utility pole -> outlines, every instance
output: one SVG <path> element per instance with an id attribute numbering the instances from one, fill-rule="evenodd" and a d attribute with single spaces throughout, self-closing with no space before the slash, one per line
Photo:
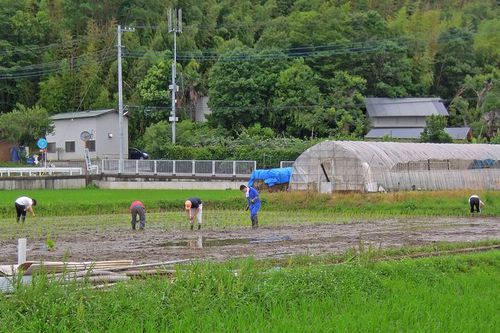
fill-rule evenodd
<path id="1" fill-rule="evenodd" d="M 119 162 L 118 171 L 120 175 L 123 171 L 124 147 L 123 122 L 123 100 L 122 77 L 122 64 L 121 60 L 122 56 L 122 47 L 121 38 L 122 32 L 132 32 L 136 29 L 126 27 L 122 28 L 120 24 L 117 27 L 117 53 L 118 75 L 118 101 L 119 123 Z"/>
<path id="2" fill-rule="evenodd" d="M 171 113 L 169 119 L 172 123 L 172 143 L 175 144 L 176 142 L 176 123 L 178 119 L 176 116 L 176 93 L 178 90 L 176 83 L 176 33 L 182 33 L 182 10 L 180 9 L 174 10 L 174 13 L 172 13 L 172 9 L 169 9 L 169 19 L 168 23 L 169 33 L 173 33 L 173 52 L 172 75 L 172 83 L 169 87 L 172 91 L 172 99 L 171 103 L 172 107 Z"/>

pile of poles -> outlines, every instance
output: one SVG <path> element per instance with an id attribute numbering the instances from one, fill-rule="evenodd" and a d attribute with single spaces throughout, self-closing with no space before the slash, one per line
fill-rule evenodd
<path id="1" fill-rule="evenodd" d="M 190 259 L 135 265 L 133 260 L 99 261 L 91 262 L 55 262 L 27 261 L 20 265 L 4 265 L 0 266 L 0 275 L 15 281 L 17 276 L 30 277 L 37 274 L 47 274 L 60 284 L 81 283 L 89 284 L 94 288 L 101 288 L 108 287 L 118 282 L 134 279 L 143 279 L 154 276 L 165 276 L 172 277 L 175 273 L 174 265 L 190 261 Z"/>

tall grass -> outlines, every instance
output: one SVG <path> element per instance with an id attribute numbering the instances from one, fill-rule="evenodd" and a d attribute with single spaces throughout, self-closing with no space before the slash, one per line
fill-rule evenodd
<path id="1" fill-rule="evenodd" d="M 126 213 L 129 205 L 134 200 L 140 200 L 144 202 L 149 212 L 181 211 L 184 200 L 192 196 L 199 196 L 204 202 L 204 208 L 214 210 L 240 210 L 246 206 L 246 201 L 240 192 L 233 190 L 220 191 L 198 190 L 115 190 L 85 189 L 83 190 L 45 190 L 23 191 L 0 191 L 0 217 L 9 217 L 14 215 L 14 200 L 21 195 L 27 195 L 36 198 L 39 203 L 35 210 L 43 216 L 57 216 L 111 214 Z M 350 218 L 355 217 L 427 216 L 465 216 L 469 214 L 467 201 L 472 191 L 407 192 L 398 192 L 385 194 L 339 193 L 328 195 L 308 192 L 272 193 L 262 193 L 263 210 L 287 212 L 305 210 L 313 212 L 327 212 L 333 216 Z M 476 192 L 486 204 L 483 212 L 483 216 L 500 216 L 500 191 L 490 192 Z"/>
<path id="2" fill-rule="evenodd" d="M 34 285 L 21 288 L 9 298 L 0 295 L 0 331 L 11 332 L 194 332 L 350 332 L 354 331 L 385 332 L 494 332 L 500 325 L 498 310 L 500 306 L 500 251 L 414 260 L 379 262 L 354 262 L 349 264 L 332 266 L 303 266 L 288 268 L 259 269 L 252 260 L 237 262 L 238 274 L 234 274 L 234 264 L 196 264 L 178 271 L 175 280 L 153 278 L 125 283 L 106 291 L 85 289 L 80 286 L 60 287 L 45 276 L 36 276 Z"/>

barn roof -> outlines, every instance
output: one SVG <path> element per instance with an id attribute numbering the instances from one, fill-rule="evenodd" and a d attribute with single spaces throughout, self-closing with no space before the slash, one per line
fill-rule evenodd
<path id="1" fill-rule="evenodd" d="M 399 98 L 395 99 L 387 98 L 365 98 L 365 104 L 369 117 L 399 117 L 414 116 L 425 117 L 433 115 L 441 115 L 448 116 L 448 113 L 445 107 L 439 98 Z"/>
<path id="2" fill-rule="evenodd" d="M 90 118 L 97 117 L 116 111 L 113 109 L 107 109 L 103 110 L 92 110 L 79 112 L 75 112 L 59 113 L 52 116 L 51 117 L 52 120 L 76 119 L 79 118 Z"/>

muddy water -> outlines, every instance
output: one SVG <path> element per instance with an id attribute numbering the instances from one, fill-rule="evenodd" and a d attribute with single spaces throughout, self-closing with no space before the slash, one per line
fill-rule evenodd
<path id="1" fill-rule="evenodd" d="M 500 218 L 435 218 L 427 219 L 365 221 L 342 224 L 323 224 L 292 226 L 266 227 L 257 229 L 243 228 L 226 230 L 176 231 L 165 232 L 154 225 L 142 232 L 138 231 L 134 232 L 125 228 L 121 229 L 108 230 L 104 233 L 95 231 L 75 231 L 58 237 L 54 251 L 48 251 L 43 239 L 28 239 L 28 260 L 49 260 L 58 261 L 63 259 L 74 261 L 132 259 L 139 263 L 143 263 L 192 258 L 218 260 L 251 256 L 258 258 L 280 257 L 299 254 L 316 254 L 339 253 L 351 248 L 366 247 L 370 246 L 379 248 L 429 244 L 435 242 L 468 242 L 483 240 L 500 239 Z M 11 263 L 17 261 L 16 240 L 0 241 L 0 263 Z"/>

